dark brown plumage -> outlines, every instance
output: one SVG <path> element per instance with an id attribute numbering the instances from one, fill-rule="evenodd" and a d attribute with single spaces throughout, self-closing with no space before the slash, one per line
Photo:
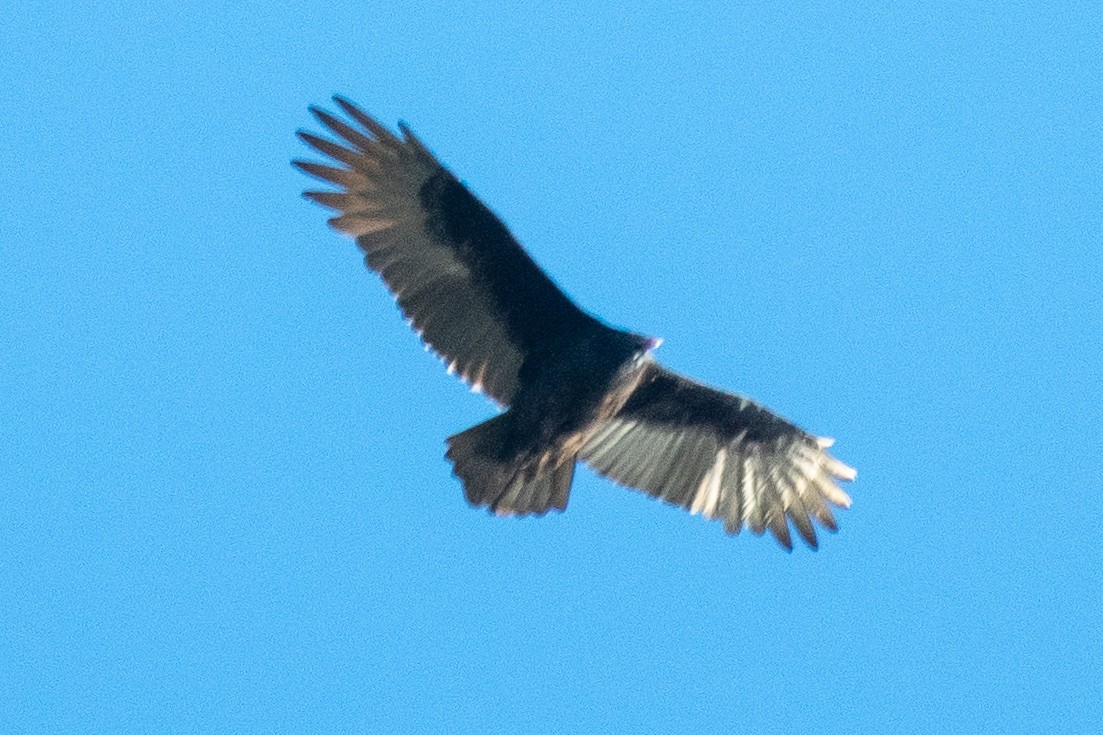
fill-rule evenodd
<path id="1" fill-rule="evenodd" d="M 812 520 L 833 531 L 837 528 L 829 505 L 848 507 L 851 501 L 835 480 L 853 480 L 856 472 L 825 452 L 832 442 L 807 433 L 749 400 L 701 385 L 658 366 L 651 353 L 658 341 L 611 327 L 576 307 L 530 258 L 501 221 L 459 181 L 400 123 L 398 137 L 341 97 L 335 100 L 353 122 L 352 126 L 315 107 L 311 112 L 341 140 L 340 144 L 300 131 L 301 139 L 340 165 L 295 161 L 301 170 L 337 187 L 334 191 L 308 191 L 305 196 L 337 212 L 329 224 L 357 240 L 371 269 L 378 272 L 414 329 L 464 380 L 508 409 L 504 413 L 448 439 L 448 456 L 470 502 L 501 514 L 534 515 L 565 508 L 578 458 L 611 479 L 710 518 L 722 518 L 729 533 L 747 526 L 760 535 L 767 527 L 785 547 L 792 548 L 789 520 L 812 548 L 818 544 Z"/>

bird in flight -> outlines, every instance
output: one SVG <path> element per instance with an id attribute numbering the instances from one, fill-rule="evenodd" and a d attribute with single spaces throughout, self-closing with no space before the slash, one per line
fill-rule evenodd
<path id="1" fill-rule="evenodd" d="M 722 519 L 729 534 L 746 527 L 760 535 L 768 528 L 784 547 L 792 549 L 789 521 L 812 549 L 818 546 L 813 520 L 831 532 L 837 528 L 830 506 L 849 507 L 851 500 L 835 481 L 855 479 L 856 472 L 826 452 L 834 440 L 810 434 L 747 398 L 714 389 L 661 367 L 651 353 L 661 340 L 614 328 L 576 306 L 533 261 L 504 224 L 401 123 L 397 135 L 342 97 L 333 98 L 348 120 L 311 106 L 311 111 L 339 142 L 300 131 L 300 139 L 332 160 L 326 163 L 295 161 L 296 167 L 336 188 L 304 192 L 306 197 L 336 212 L 329 225 L 356 240 L 370 269 L 379 274 L 413 329 L 463 380 L 507 410 L 447 439 L 447 455 L 470 503 L 501 515 L 539 515 L 566 507 L 578 459 L 607 478 L 709 518 Z"/>

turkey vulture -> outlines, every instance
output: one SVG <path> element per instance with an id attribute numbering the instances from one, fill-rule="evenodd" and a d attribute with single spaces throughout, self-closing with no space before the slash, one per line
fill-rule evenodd
<path id="1" fill-rule="evenodd" d="M 380 275 L 415 332 L 464 380 L 508 410 L 447 440 L 447 455 L 470 503 L 501 515 L 539 515 L 566 507 L 578 458 L 609 479 L 709 518 L 722 518 L 729 534 L 747 526 L 758 535 L 768 528 L 785 548 L 792 549 L 789 519 L 809 546 L 818 546 L 812 519 L 833 532 L 837 527 L 829 504 L 846 508 L 851 501 L 835 480 L 854 480 L 856 471 L 826 453 L 832 441 L 808 433 L 748 399 L 708 387 L 661 367 L 650 354 L 660 341 L 609 326 L 576 306 L 530 258 L 503 223 L 400 122 L 398 136 L 343 98 L 333 98 L 349 117 L 346 122 L 314 106 L 309 109 L 340 143 L 300 131 L 299 138 L 332 160 L 327 164 L 295 160 L 300 169 L 337 189 L 305 192 L 306 197 L 337 212 L 328 223 L 353 239 L 366 254 L 366 265 Z"/>

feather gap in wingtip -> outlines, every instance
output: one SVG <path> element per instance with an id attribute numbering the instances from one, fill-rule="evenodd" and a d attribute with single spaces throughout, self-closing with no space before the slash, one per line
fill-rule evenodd
<path id="1" fill-rule="evenodd" d="M 345 187 L 350 190 L 363 191 L 371 191 L 371 184 L 364 174 L 345 168 L 341 168 L 315 162 L 296 160 L 292 164 L 307 174 L 330 184 L 334 184 Z"/>
<path id="2" fill-rule="evenodd" d="M 343 97 L 335 95 L 333 99 L 349 116 L 353 118 L 365 128 L 381 142 L 392 148 L 401 147 L 401 141 L 381 124 Z"/>
<path id="3" fill-rule="evenodd" d="M 369 153 L 379 145 L 378 141 L 369 137 L 318 107 L 310 106 L 310 111 L 323 125 L 364 153 Z"/>

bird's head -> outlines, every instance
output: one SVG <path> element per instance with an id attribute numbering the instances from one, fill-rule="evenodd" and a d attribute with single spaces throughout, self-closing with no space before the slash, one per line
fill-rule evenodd
<path id="1" fill-rule="evenodd" d="M 651 351 L 662 345 L 663 339 L 635 333 L 625 333 L 629 338 L 632 349 L 636 362 L 647 359 Z"/>

